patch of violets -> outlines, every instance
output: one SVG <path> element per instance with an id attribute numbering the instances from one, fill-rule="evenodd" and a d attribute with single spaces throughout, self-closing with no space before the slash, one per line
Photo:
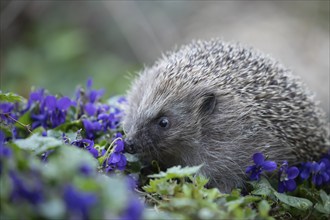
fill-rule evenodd
<path id="1" fill-rule="evenodd" d="M 17 119 L 29 110 L 31 113 L 30 115 L 32 122 L 31 126 L 32 130 L 40 126 L 46 129 L 54 128 L 62 124 L 66 121 L 67 112 L 70 107 L 76 104 L 67 97 L 62 97 L 58 98 L 52 95 L 47 95 L 44 89 L 39 89 L 30 93 L 30 95 L 26 107 L 21 111 L 19 111 L 18 103 L 9 103 L 5 102 L 0 104 L 0 113 L 1 121 L 6 122 L 9 124 L 14 124 Z M 15 137 L 17 135 L 12 135 Z"/>
<path id="2" fill-rule="evenodd" d="M 27 108 L 23 111 L 27 111 L 31 108 L 34 108 L 31 112 L 32 126 L 31 124 L 32 130 L 40 126 L 46 129 L 50 128 L 54 128 L 62 124 L 66 121 L 67 112 L 71 105 L 72 106 L 76 104 L 67 97 L 58 98 L 52 95 L 46 95 L 43 89 L 39 89 L 31 93 L 28 101 Z"/>
<path id="3" fill-rule="evenodd" d="M 104 90 L 93 90 L 92 87 L 93 81 L 89 79 L 86 85 L 86 91 L 85 93 L 80 89 L 76 96 L 76 103 L 78 103 L 79 107 L 82 111 L 83 115 L 88 116 L 82 120 L 85 131 L 86 138 L 78 141 L 73 142 L 73 144 L 82 147 L 82 144 L 85 145 L 85 149 L 86 149 L 96 158 L 104 155 L 105 151 L 103 150 L 100 155 L 97 150 L 94 148 L 94 144 L 93 140 L 97 138 L 99 134 L 110 131 L 116 131 L 119 127 L 119 123 L 123 115 L 123 111 L 114 106 L 99 103 L 99 101 L 102 97 L 104 93 Z M 124 148 L 124 142 L 121 133 L 117 132 L 114 137 L 113 141 L 115 141 L 113 149 L 108 157 L 103 164 L 103 167 L 107 173 L 114 170 L 124 170 L 126 166 L 127 162 L 125 155 L 123 154 Z M 127 102 L 124 97 L 120 97 L 116 102 L 120 104 Z"/>
<path id="4" fill-rule="evenodd" d="M 86 133 L 87 138 L 92 140 L 96 138 L 100 133 L 105 132 L 109 130 L 115 130 L 119 127 L 119 123 L 124 113 L 119 109 L 117 107 L 99 103 L 99 101 L 102 97 L 104 93 L 104 90 L 93 90 L 92 87 L 93 81 L 89 79 L 86 86 L 87 87 L 85 95 L 83 92 L 78 92 L 76 96 L 76 102 L 79 103 L 79 107 L 82 111 L 87 117 L 86 119 L 83 119 L 83 123 Z M 126 101 L 124 97 L 120 97 L 117 101 L 119 104 Z M 82 91 L 81 89 L 77 91 Z"/>
<path id="5" fill-rule="evenodd" d="M 92 90 L 93 83 L 91 79 L 87 81 L 86 90 L 80 89 L 75 100 L 67 97 L 60 97 L 49 94 L 46 90 L 42 89 L 34 90 L 30 95 L 25 106 L 21 106 L 17 103 L 0 103 L 0 112 L 1 122 L 13 127 L 17 120 L 26 113 L 30 116 L 31 124 L 29 128 L 31 131 L 41 127 L 42 136 L 47 137 L 47 130 L 53 129 L 69 121 L 81 120 L 83 127 L 82 133 L 78 130 L 76 140 L 71 140 L 63 133 L 62 139 L 64 143 L 78 147 L 86 150 L 96 158 L 104 157 L 103 169 L 109 172 L 117 170 L 123 171 L 126 168 L 127 162 L 124 152 L 124 141 L 119 129 L 119 124 L 123 115 L 122 111 L 116 104 L 122 105 L 127 100 L 123 97 L 116 99 L 114 105 L 101 103 L 100 100 L 104 94 L 104 90 Z M 34 206 L 38 206 L 46 202 L 48 198 L 47 185 L 43 182 L 39 171 L 30 169 L 23 172 L 16 170 L 7 170 L 11 187 L 10 198 L 13 203 L 29 203 Z M 73 185 L 68 184 L 63 186 L 60 190 L 64 204 L 70 219 L 89 219 L 91 210 L 99 201 L 98 194 L 81 191 Z M 140 219 L 143 211 L 143 206 L 140 201 L 133 197 L 119 216 L 120 219 Z M 7 167 L 2 167 L 4 160 L 12 157 L 12 149 L 6 146 L 6 135 L 0 130 L 0 173 L 5 172 Z M 114 134 L 113 143 L 108 150 L 96 147 L 95 144 L 104 133 L 109 133 Z M 76 171 L 88 179 L 95 171 L 87 164 L 81 164 Z M 49 150 L 40 155 L 42 162 L 47 163 L 48 156 L 55 150 Z M 130 178 L 130 185 L 129 189 L 136 187 L 136 182 Z M 12 130 L 12 136 L 18 138 L 15 134 Z M 29 134 L 24 131 L 24 135 Z"/>
<path id="6" fill-rule="evenodd" d="M 328 153 L 323 156 L 319 162 L 310 162 L 302 163 L 301 166 L 301 170 L 300 175 L 301 179 L 306 180 L 310 178 L 311 178 L 313 184 L 317 186 L 325 185 L 330 184 L 330 150 Z"/>
<path id="7" fill-rule="evenodd" d="M 287 161 L 283 161 L 283 163 L 278 167 L 277 163 L 273 161 L 265 160 L 265 156 L 261 153 L 255 153 L 252 158 L 254 162 L 254 165 L 248 166 L 246 169 L 246 174 L 248 174 L 251 181 L 258 181 L 261 175 L 265 172 L 271 172 L 277 170 L 278 172 L 278 192 L 282 193 L 285 192 L 293 192 L 297 187 L 297 182 L 299 177 L 303 181 L 311 178 L 311 182 L 316 186 L 329 185 L 330 183 L 330 151 L 321 158 L 319 162 L 310 162 L 310 161 L 302 163 L 298 166 L 289 166 Z"/>
<path id="8" fill-rule="evenodd" d="M 63 124 L 69 120 L 74 120 L 81 119 L 84 129 L 84 138 L 79 138 L 71 142 L 64 140 L 64 143 L 73 145 L 87 150 L 96 158 L 104 155 L 105 149 L 100 153 L 94 146 L 94 141 L 101 135 L 109 131 L 113 132 L 117 130 L 123 114 L 122 110 L 115 106 L 101 103 L 100 100 L 104 94 L 104 89 L 97 90 L 92 89 L 93 81 L 89 78 L 86 84 L 86 90 L 79 88 L 76 93 L 76 97 L 74 101 L 67 97 L 57 97 L 49 94 L 43 89 L 38 89 L 30 93 L 30 95 L 26 105 L 22 111 L 19 111 L 17 103 L 0 103 L 0 113 L 1 120 L 10 124 L 16 123 L 12 118 L 16 120 L 25 113 L 30 111 L 31 127 L 31 131 L 39 127 L 45 128 L 41 136 L 47 136 L 46 130 L 51 129 Z M 123 152 L 123 141 L 118 139 L 115 144 L 115 148 L 109 156 L 105 166 L 107 171 L 111 171 L 117 169 L 124 170 L 127 162 Z M 74 119 L 72 114 L 68 117 L 68 112 L 71 106 L 75 107 L 75 110 L 78 111 Z M 119 105 L 126 102 L 125 97 L 119 97 L 116 101 Z M 52 152 L 45 152 L 41 159 L 46 162 L 48 155 Z M 13 137 L 18 138 L 15 128 L 13 125 Z M 9 114 L 11 118 L 5 115 Z M 119 132 L 115 135 L 121 135 Z"/>

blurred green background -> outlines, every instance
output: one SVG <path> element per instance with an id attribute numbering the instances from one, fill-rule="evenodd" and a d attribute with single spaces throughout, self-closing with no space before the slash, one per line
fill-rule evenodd
<path id="1" fill-rule="evenodd" d="M 290 68 L 305 81 L 315 93 L 325 110 L 329 112 L 329 1 L 179 1 L 37 1 L 27 0 L 21 1 L 1 0 L 0 22 L 1 26 L 0 89 L 5 92 L 12 91 L 27 97 L 32 86 L 47 88 L 52 92 L 73 96 L 76 85 L 85 83 L 88 77 L 93 77 L 95 88 L 106 88 L 107 95 L 124 94 L 129 87 L 132 77 L 145 65 L 150 65 L 165 52 L 194 39 L 205 39 L 219 37 L 227 41 L 238 41 L 270 54 Z"/>
<path id="2" fill-rule="evenodd" d="M 94 4 L 81 6 L 63 2 L 15 2 L 11 1 L 5 2 L 1 1 L 1 11 L 14 10 L 10 13 L 16 13 L 14 18 L 9 14 L 3 19 L 14 19 L 1 30 L 1 91 L 12 91 L 27 96 L 32 86 L 45 88 L 54 93 L 61 93 L 67 95 L 73 95 L 76 85 L 85 83 L 88 77 L 93 77 L 95 87 L 106 89 L 108 95 L 123 93 L 129 87 L 129 81 L 126 76 L 131 72 L 137 71 L 141 67 L 126 44 L 127 44 L 114 24 L 106 25 L 100 21 L 99 25 L 87 18 L 85 13 L 91 8 L 100 7 Z"/>

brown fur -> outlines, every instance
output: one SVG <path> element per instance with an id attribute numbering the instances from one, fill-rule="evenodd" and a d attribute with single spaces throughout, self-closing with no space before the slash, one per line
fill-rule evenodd
<path id="1" fill-rule="evenodd" d="M 144 69 L 133 83 L 132 87 L 127 96 L 129 105 L 124 120 L 124 128 L 128 138 L 132 139 L 141 159 L 148 161 L 152 159 L 158 160 L 165 167 L 176 165 L 198 165 L 204 163 L 202 173 L 210 178 L 212 184 L 227 192 L 234 187 L 244 185 L 245 168 L 252 163 L 251 156 L 257 152 L 264 152 L 271 160 L 280 161 L 287 160 L 291 162 L 314 159 L 327 147 L 329 138 L 326 121 L 321 111 L 316 105 L 307 89 L 286 69 L 272 59 L 255 50 L 236 44 L 228 44 L 215 39 L 211 41 L 198 41 L 184 46 L 176 52 L 169 53 L 149 68 Z M 157 120 L 162 116 L 166 116 L 170 122 L 170 128 L 166 130 L 159 128 Z M 203 106 L 211 95 L 215 96 L 215 107 Z"/>

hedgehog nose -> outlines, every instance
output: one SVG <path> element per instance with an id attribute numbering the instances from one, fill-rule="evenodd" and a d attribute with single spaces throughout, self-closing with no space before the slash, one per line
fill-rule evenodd
<path id="1" fill-rule="evenodd" d="M 129 138 L 126 138 L 124 141 L 125 151 L 132 154 L 136 153 L 136 149 L 135 149 L 133 140 Z"/>

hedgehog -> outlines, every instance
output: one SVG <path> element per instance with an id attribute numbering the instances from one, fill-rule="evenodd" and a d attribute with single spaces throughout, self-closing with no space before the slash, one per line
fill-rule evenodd
<path id="1" fill-rule="evenodd" d="M 195 41 L 182 47 L 175 51 L 166 53 L 153 66 L 144 68 L 133 82 L 127 94 L 128 107 L 126 105 L 123 127 L 126 135 L 125 144 L 126 151 L 137 155 L 142 162 L 149 163 L 155 159 L 163 169 L 178 165 L 185 166 L 193 166 L 203 164 L 201 174 L 209 178 L 210 187 L 218 187 L 221 191 L 228 192 L 235 187 L 244 187 L 246 180 L 245 170 L 252 162 L 251 157 L 254 153 L 259 152 L 265 154 L 270 161 L 296 163 L 300 161 L 313 160 L 329 149 L 329 133 L 325 115 L 314 100 L 313 95 L 298 78 L 292 75 L 292 72 L 270 57 L 252 48 L 236 43 L 229 43 L 216 39 L 207 41 Z"/>

